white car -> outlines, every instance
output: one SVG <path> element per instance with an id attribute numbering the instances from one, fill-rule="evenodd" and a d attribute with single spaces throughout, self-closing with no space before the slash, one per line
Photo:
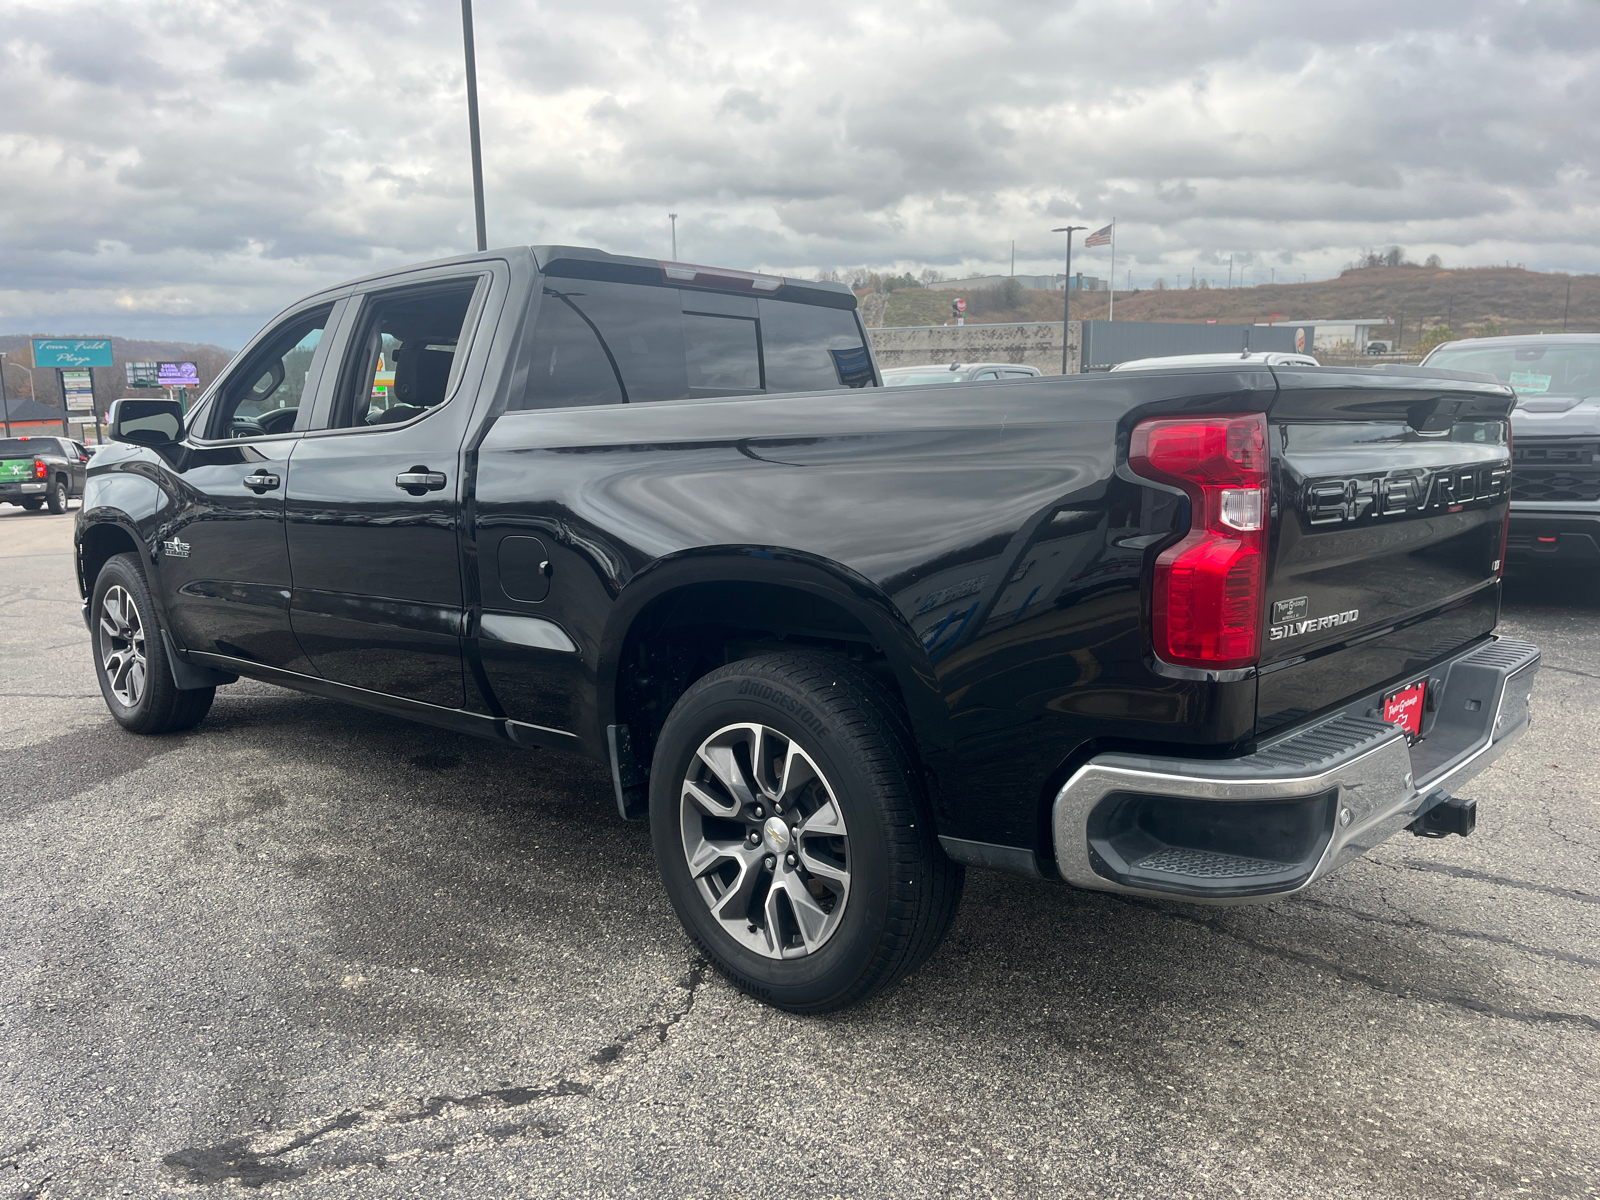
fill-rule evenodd
<path id="1" fill-rule="evenodd" d="M 1203 365 L 1237 365 L 1246 363 L 1271 366 L 1290 366 L 1319 367 L 1320 363 L 1311 355 L 1288 352 L 1249 352 L 1239 353 L 1223 352 L 1152 357 L 1130 360 L 1111 366 L 1110 371 L 1116 371 L 1187 367 Z"/>
<path id="2" fill-rule="evenodd" d="M 1038 368 L 1019 364 L 997 363 L 953 363 L 921 365 L 882 370 L 884 386 L 940 384 L 970 381 L 994 381 L 1005 379 L 1041 377 L 1042 373 Z"/>

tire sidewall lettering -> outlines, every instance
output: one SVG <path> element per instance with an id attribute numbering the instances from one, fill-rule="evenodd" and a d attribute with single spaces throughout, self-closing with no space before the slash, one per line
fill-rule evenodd
<path id="1" fill-rule="evenodd" d="M 828 731 L 821 720 L 813 710 L 784 691 L 760 680 L 746 679 L 740 682 L 736 695 L 747 696 L 769 703 L 800 721 L 807 731 L 821 738 L 828 738 Z"/>

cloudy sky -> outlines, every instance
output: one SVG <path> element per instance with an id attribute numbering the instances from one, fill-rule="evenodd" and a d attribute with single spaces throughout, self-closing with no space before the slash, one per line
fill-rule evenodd
<path id="1" fill-rule="evenodd" d="M 1414 259 L 1437 252 L 1449 266 L 1515 261 L 1537 269 L 1600 271 L 1600 8 L 1594 1 L 1372 0 L 1291 5 L 1272 0 L 1060 0 L 754 3 L 749 0 L 586 0 L 576 3 L 477 0 L 476 12 L 490 244 L 569 243 L 666 258 L 669 210 L 677 213 L 681 259 L 798 274 L 857 266 L 964 273 L 1006 268 L 1014 238 L 1019 272 L 1055 268 L 1061 240 L 1051 226 L 1118 221 L 1118 286 L 1198 273 L 1224 281 L 1230 253 L 1245 282 L 1330 276 L 1365 247 L 1401 244 Z M 318 286 L 379 268 L 470 250 L 474 241 L 457 1 L 135 0 L 0 0 L 0 332 L 109 333 L 238 344 L 275 309 Z M 1092 275 L 1109 273 L 1105 251 L 1074 263 Z"/>

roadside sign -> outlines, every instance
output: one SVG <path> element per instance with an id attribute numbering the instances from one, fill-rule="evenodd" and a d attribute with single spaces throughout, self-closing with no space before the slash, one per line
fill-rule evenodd
<path id="1" fill-rule="evenodd" d="M 32 344 L 36 367 L 43 368 L 75 369 L 99 367 L 111 367 L 113 363 L 111 341 L 107 339 L 86 340 L 33 339 Z"/>
<path id="2" fill-rule="evenodd" d="M 157 364 L 159 385 L 163 387 L 198 387 L 199 383 L 196 363 L 190 362 L 161 362 Z"/>
<path id="3" fill-rule="evenodd" d="M 962 312 L 966 311 L 967 304 L 966 300 L 962 298 L 957 298 L 954 303 L 957 311 Z"/>
<path id="4" fill-rule="evenodd" d="M 86 369 L 81 370 L 64 370 L 60 371 L 66 410 L 72 413 L 92 414 L 94 410 L 94 396 L 91 370 Z"/>
<path id="5" fill-rule="evenodd" d="M 161 386 L 159 379 L 159 364 L 151 361 L 128 362 L 125 368 L 129 388 L 156 388 Z"/>

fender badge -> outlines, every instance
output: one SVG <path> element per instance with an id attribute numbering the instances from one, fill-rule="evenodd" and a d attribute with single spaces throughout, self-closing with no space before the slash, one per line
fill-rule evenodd
<path id="1" fill-rule="evenodd" d="M 179 558 L 188 558 L 190 554 L 190 544 L 175 538 L 168 540 L 164 540 L 162 544 L 166 555 Z"/>

